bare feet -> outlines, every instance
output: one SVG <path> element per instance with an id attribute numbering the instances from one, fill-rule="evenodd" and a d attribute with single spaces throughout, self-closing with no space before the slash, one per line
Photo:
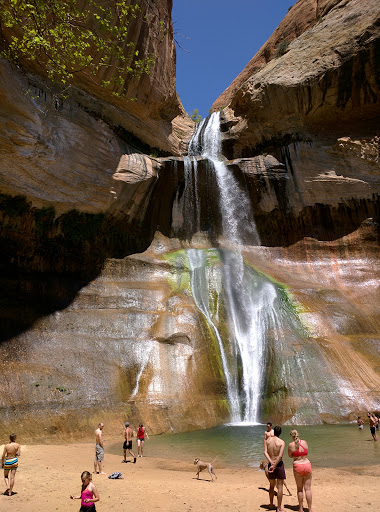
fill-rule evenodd
<path id="1" fill-rule="evenodd" d="M 98 473 L 102 475 L 103 475 L 107 474 L 106 473 L 102 471 L 103 472 Z"/>

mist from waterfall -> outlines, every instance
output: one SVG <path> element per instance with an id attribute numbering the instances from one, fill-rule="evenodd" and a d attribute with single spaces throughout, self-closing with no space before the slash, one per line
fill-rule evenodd
<path id="1" fill-rule="evenodd" d="M 204 316 L 218 341 L 231 411 L 231 422 L 236 423 L 242 422 L 253 423 L 258 421 L 259 408 L 263 369 L 265 365 L 265 338 L 269 327 L 274 328 L 276 323 L 276 309 L 274 305 L 277 299 L 276 287 L 268 280 L 260 276 L 244 263 L 241 251 L 243 244 L 242 235 L 253 245 L 261 245 L 252 214 L 252 209 L 248 195 L 233 174 L 224 163 L 221 153 L 220 113 L 215 113 L 200 123 L 189 145 L 189 155 L 185 160 L 185 194 L 193 198 L 192 204 L 199 216 L 199 200 L 195 185 L 197 178 L 197 156 L 207 159 L 209 166 L 215 175 L 219 193 L 219 202 L 222 230 L 217 251 L 221 262 L 219 275 L 223 292 L 222 297 L 227 316 L 229 331 L 228 345 L 224 344 L 213 317 L 212 308 L 209 303 L 212 284 L 207 270 L 211 267 L 203 249 L 187 249 L 187 254 L 191 276 L 191 286 L 195 303 Z M 189 206 L 185 200 L 184 214 L 185 222 Z"/>

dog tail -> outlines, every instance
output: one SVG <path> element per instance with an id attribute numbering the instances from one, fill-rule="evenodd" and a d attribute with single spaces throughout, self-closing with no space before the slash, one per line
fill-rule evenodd
<path id="1" fill-rule="evenodd" d="M 216 459 L 217 461 L 218 456 L 217 455 L 211 463 L 212 465 Z"/>

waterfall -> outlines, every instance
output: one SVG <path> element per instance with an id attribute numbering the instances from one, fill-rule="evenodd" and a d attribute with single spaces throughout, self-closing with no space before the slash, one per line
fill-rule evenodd
<path id="1" fill-rule="evenodd" d="M 206 256 L 202 250 L 190 249 L 186 251 L 191 272 L 191 287 L 195 303 L 204 316 L 212 330 L 218 342 L 221 356 L 223 369 L 226 380 L 227 388 L 227 394 L 231 410 L 231 417 L 234 419 L 240 418 L 240 403 L 239 399 L 237 377 L 236 372 L 231 372 L 222 339 L 216 326 L 212 319 L 212 313 L 209 306 L 209 295 L 210 283 L 209 278 L 206 273 Z"/>
<path id="2" fill-rule="evenodd" d="M 275 286 L 244 264 L 241 252 L 243 240 L 249 240 L 252 245 L 261 245 L 252 214 L 252 210 L 249 197 L 232 172 L 225 166 L 221 153 L 220 113 L 215 113 L 200 123 L 189 145 L 189 157 L 185 157 L 185 194 L 187 189 L 195 193 L 192 203 L 198 211 L 199 199 L 196 194 L 197 168 L 194 164 L 197 156 L 207 159 L 210 169 L 214 172 L 219 192 L 219 204 L 222 228 L 220 246 L 217 250 L 222 264 L 220 277 L 223 290 L 223 299 L 229 327 L 228 347 L 225 346 L 209 307 L 210 281 L 206 273 L 207 262 L 204 250 L 188 249 L 187 254 L 191 276 L 191 288 L 196 305 L 203 315 L 218 341 L 231 411 L 231 421 L 235 423 L 242 422 L 253 423 L 258 421 L 260 394 L 262 390 L 262 376 L 265 363 L 265 337 L 270 325 L 274 329 L 277 314 L 274 304 L 277 299 L 277 292 Z M 186 223 L 188 205 L 184 207 L 184 219 Z"/>
<path id="3" fill-rule="evenodd" d="M 231 171 L 229 171 L 221 158 L 220 112 L 217 112 L 201 122 L 196 131 L 189 145 L 189 155 L 194 156 L 200 156 L 207 158 L 215 172 L 220 195 L 220 210 L 222 221 L 224 243 L 239 247 L 242 243 L 242 238 L 243 234 L 249 239 L 251 245 L 260 245 L 260 241 L 252 214 L 252 208 L 246 191 L 242 189 Z"/>

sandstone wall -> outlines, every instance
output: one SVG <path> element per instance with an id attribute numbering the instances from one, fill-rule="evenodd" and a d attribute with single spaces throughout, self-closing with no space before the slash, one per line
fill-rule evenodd
<path id="1" fill-rule="evenodd" d="M 190 246 L 205 247 L 217 245 L 221 224 L 215 178 L 201 157 L 198 162 L 199 213 L 183 212 L 185 175 L 183 159 L 176 156 L 149 156 L 151 145 L 178 156 L 183 150 L 192 122 L 181 123 L 181 107 L 174 92 L 173 43 L 168 37 L 158 69 L 141 83 L 141 90 L 132 82 L 130 92 L 139 98 L 134 105 L 107 97 L 78 80 L 78 89 L 66 100 L 55 103 L 55 93 L 34 68 L 23 71 L 1 62 L 0 147 L 2 153 L 0 201 L 1 283 L 4 292 L 0 300 L 1 406 L 5 434 L 17 422 L 30 437 L 43 427 L 45 438 L 67 438 L 92 427 L 102 416 L 115 430 L 126 417 L 141 418 L 153 432 L 206 428 L 228 419 L 225 382 L 215 341 L 189 293 L 189 273 L 177 257 L 177 251 Z M 345 421 L 378 405 L 379 369 L 378 279 L 379 213 L 379 22 L 376 2 L 299 0 L 269 42 L 219 103 L 222 110 L 223 147 L 229 168 L 249 195 L 262 246 L 253 248 L 246 239 L 245 258 L 251 265 L 288 287 L 299 307 L 299 314 L 310 333 L 301 340 L 286 332 L 281 343 L 268 335 L 269 352 L 262 413 L 282 422 L 313 421 Z M 326 386 L 317 374 L 322 365 L 334 379 Z M 142 42 L 159 53 L 154 34 Z M 140 40 L 146 28 L 137 24 L 132 32 Z M 303 364 L 305 354 L 316 361 L 308 371 Z M 276 55 L 280 42 L 291 40 L 282 55 Z M 170 2 L 159 2 L 160 17 L 169 6 Z"/>
<path id="2" fill-rule="evenodd" d="M 141 8 L 129 24 L 126 44 L 133 42 L 140 57 L 155 56 L 155 61 L 148 74 L 143 74 L 141 78 L 128 78 L 123 89 L 117 86 L 100 87 L 100 82 L 109 80 L 116 64 L 115 59 L 111 60 L 108 68 L 99 69 L 93 81 L 86 71 L 75 73 L 73 79 L 73 87 L 65 90 L 64 97 L 60 96 L 60 89 L 57 85 L 46 81 L 46 63 L 43 59 L 32 61 L 26 58 L 20 58 L 19 63 L 23 72 L 27 77 L 27 82 L 24 81 L 24 94 L 30 89 L 30 97 L 43 96 L 46 101 L 34 112 L 29 113 L 36 115 L 40 107 L 43 113 L 54 109 L 63 110 L 63 118 L 69 109 L 74 117 L 77 111 L 83 122 L 83 111 L 98 120 L 104 121 L 116 134 L 131 133 L 150 147 L 172 153 L 180 153 L 183 149 L 183 140 L 191 132 L 192 124 L 184 110 L 176 92 L 175 71 L 176 56 L 171 16 L 172 0 L 161 0 L 154 2 L 147 0 L 141 0 L 137 2 L 128 2 L 132 5 L 138 4 Z M 3 27 L 3 37 L 10 39 L 13 33 Z M 107 1 L 99 0 L 99 4 L 107 6 Z M 6 87 L 2 94 L 9 92 Z M 57 125 L 56 130 L 60 130 L 61 126 Z M 114 92 L 120 94 L 115 97 Z M 33 108 L 32 104 L 28 110 Z"/>

